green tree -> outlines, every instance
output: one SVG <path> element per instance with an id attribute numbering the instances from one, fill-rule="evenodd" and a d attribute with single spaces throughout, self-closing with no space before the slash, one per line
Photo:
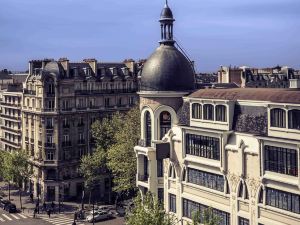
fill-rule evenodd
<path id="1" fill-rule="evenodd" d="M 81 158 L 81 161 L 79 169 L 81 174 L 83 175 L 85 182 L 85 189 L 90 192 L 89 193 L 89 204 L 91 200 L 91 196 L 92 192 L 99 181 L 101 180 L 102 176 L 106 169 L 105 164 L 105 154 L 103 150 L 98 148 L 93 154 L 86 155 Z M 82 196 L 82 209 L 83 207 L 84 193 Z"/>
<path id="2" fill-rule="evenodd" d="M 32 175 L 33 175 L 33 171 L 30 165 L 28 156 L 24 151 L 20 150 L 17 151 L 13 151 L 12 153 L 5 152 L 3 151 L 1 152 L 2 168 L 2 174 L 3 178 L 7 183 L 8 181 L 9 191 L 9 201 L 10 199 L 10 187 L 11 183 L 15 184 L 19 189 L 20 205 L 22 209 L 22 197 L 21 199 L 22 186 L 25 181 L 29 180 Z"/>
<path id="3" fill-rule="evenodd" d="M 192 224 L 189 223 L 189 225 L 202 225 L 200 224 L 209 225 L 219 225 L 221 218 L 212 211 L 214 210 L 210 207 L 207 207 L 203 212 L 197 211 L 193 212 L 192 219 Z"/>
<path id="4" fill-rule="evenodd" d="M 128 212 L 126 218 L 125 216 L 125 221 L 126 225 L 173 225 L 177 224 L 175 218 L 171 215 L 167 214 L 163 208 L 163 206 L 158 199 L 149 192 L 147 192 L 147 194 L 143 196 L 143 199 L 140 194 L 135 198 L 134 203 L 134 207 Z"/>
<path id="5" fill-rule="evenodd" d="M 113 176 L 114 191 L 121 192 L 126 192 L 135 188 L 136 184 L 135 176 L 136 172 L 136 157 L 135 153 L 133 149 L 137 142 L 140 137 L 140 112 L 138 107 L 135 107 L 125 114 L 121 124 L 114 136 L 115 142 L 107 151 L 107 165 Z"/>

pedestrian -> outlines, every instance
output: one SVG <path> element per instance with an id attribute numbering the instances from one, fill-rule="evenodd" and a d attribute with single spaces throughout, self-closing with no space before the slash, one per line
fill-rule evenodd
<path id="1" fill-rule="evenodd" d="M 52 200 L 51 207 L 51 211 L 52 209 L 54 213 L 55 209 L 55 204 Z"/>
<path id="2" fill-rule="evenodd" d="M 32 203 L 33 201 L 33 193 L 30 193 L 30 199 Z"/>
<path id="3" fill-rule="evenodd" d="M 74 214 L 74 222 L 77 220 L 78 214 L 76 211 Z"/>
<path id="4" fill-rule="evenodd" d="M 36 206 L 37 212 L 39 215 L 39 201 L 37 201 Z"/>
<path id="5" fill-rule="evenodd" d="M 47 207 L 45 202 L 44 200 L 43 207 L 43 212 L 46 212 L 46 207 Z"/>
<path id="6" fill-rule="evenodd" d="M 35 208 L 33 212 L 33 218 L 36 218 L 37 209 Z"/>
<path id="7" fill-rule="evenodd" d="M 76 225 L 75 219 L 73 223 L 72 224 L 72 225 Z"/>
<path id="8" fill-rule="evenodd" d="M 49 210 L 48 208 L 47 213 L 49 218 L 50 218 L 51 212 L 50 208 Z"/>

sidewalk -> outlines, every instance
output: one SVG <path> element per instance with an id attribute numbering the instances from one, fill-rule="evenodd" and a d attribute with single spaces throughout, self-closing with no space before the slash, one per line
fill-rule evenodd
<path id="1" fill-rule="evenodd" d="M 37 201 L 36 197 L 32 203 L 31 200 L 29 196 L 29 193 L 23 191 L 22 194 L 22 206 L 23 210 L 21 210 L 19 194 L 19 192 L 18 188 L 14 187 L 11 184 L 10 197 L 10 201 L 16 205 L 17 209 L 26 214 L 29 216 L 33 216 L 33 211 L 36 206 Z M 60 213 L 65 214 L 72 214 L 77 210 L 79 206 L 78 203 L 70 202 L 64 202 L 62 203 L 61 204 Z M 1 192 L 5 194 L 4 199 L 8 199 L 8 184 L 4 182 L 0 182 L 0 194 Z M 56 215 L 59 211 L 58 202 L 54 202 L 56 204 L 55 205 L 54 211 Z M 42 210 L 43 202 L 40 200 L 39 204 L 40 212 L 41 214 Z M 52 207 L 51 206 L 51 202 L 46 202 L 48 208 Z"/>

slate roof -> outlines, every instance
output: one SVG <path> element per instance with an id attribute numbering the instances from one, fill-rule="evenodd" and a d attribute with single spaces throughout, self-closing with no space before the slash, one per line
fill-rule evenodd
<path id="1" fill-rule="evenodd" d="M 300 89 L 287 89 L 255 88 L 231 88 L 229 89 L 201 89 L 197 91 L 192 93 L 189 97 L 196 98 L 210 99 L 233 100 L 231 101 L 243 100 L 262 101 L 278 103 L 285 103 L 300 104 Z"/>

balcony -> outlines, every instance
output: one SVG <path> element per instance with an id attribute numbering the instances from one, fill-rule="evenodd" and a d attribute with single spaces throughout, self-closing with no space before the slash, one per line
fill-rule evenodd
<path id="1" fill-rule="evenodd" d="M 1 138 L 1 142 L 2 141 L 9 144 L 15 146 L 13 147 L 20 148 L 21 147 L 21 143 L 17 142 L 14 142 L 4 138 Z"/>
<path id="2" fill-rule="evenodd" d="M 139 174 L 138 177 L 138 181 L 147 182 L 148 182 L 148 178 L 149 178 L 148 174 L 142 175 Z"/>
<path id="3" fill-rule="evenodd" d="M 32 90 L 24 89 L 24 94 L 32 95 L 36 95 L 36 91 Z"/>
<path id="4" fill-rule="evenodd" d="M 63 108 L 60 110 L 65 111 L 72 111 L 73 108 L 71 107 L 67 107 L 69 108 Z"/>
<path id="5" fill-rule="evenodd" d="M 135 93 L 139 90 L 137 88 L 134 88 L 130 89 L 117 89 L 101 90 L 75 90 L 75 94 L 83 95 L 102 94 L 110 94 L 127 93 Z"/>
<path id="6" fill-rule="evenodd" d="M 8 106 L 15 107 L 21 107 L 21 104 L 20 103 L 6 102 L 0 102 L 0 105 Z"/>
<path id="7" fill-rule="evenodd" d="M 21 130 L 17 128 L 12 128 L 5 126 L 1 126 L 1 129 L 9 131 L 14 133 L 21 134 Z"/>
<path id="8" fill-rule="evenodd" d="M 69 124 L 63 124 L 63 128 L 67 129 L 71 127 L 70 126 Z"/>
<path id="9" fill-rule="evenodd" d="M 55 92 L 47 92 L 46 95 L 46 97 L 55 97 Z"/>
<path id="10" fill-rule="evenodd" d="M 1 117 L 4 118 L 16 120 L 21 120 L 21 117 L 17 115 L 13 115 L 1 114 Z"/>
<path id="11" fill-rule="evenodd" d="M 85 141 L 86 140 L 78 140 L 78 145 L 82 145 L 86 144 Z"/>
<path id="12" fill-rule="evenodd" d="M 44 143 L 44 147 L 47 148 L 55 148 L 55 143 Z"/>
<path id="13" fill-rule="evenodd" d="M 63 143 L 62 141 L 62 146 L 65 147 L 71 147 L 72 145 L 71 141 L 64 141 Z"/>
<path id="14" fill-rule="evenodd" d="M 55 109 L 53 108 L 43 108 L 43 112 L 55 112 Z"/>
<path id="15" fill-rule="evenodd" d="M 52 130 L 54 128 L 53 125 L 46 125 L 46 129 L 48 130 Z"/>

